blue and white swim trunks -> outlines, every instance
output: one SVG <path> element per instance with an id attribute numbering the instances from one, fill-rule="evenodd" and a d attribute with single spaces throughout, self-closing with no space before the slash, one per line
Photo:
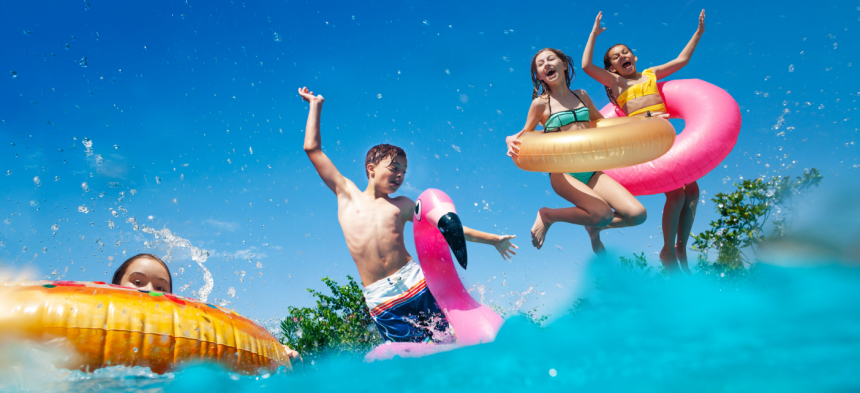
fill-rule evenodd
<path id="1" fill-rule="evenodd" d="M 448 330 L 448 323 L 435 299 L 427 287 L 425 279 L 419 265 L 414 260 L 410 260 L 405 266 L 390 276 L 364 287 L 363 292 L 371 316 L 384 340 L 396 342 L 420 342 L 437 341 L 441 333 Z M 437 339 L 433 340 L 435 331 Z"/>

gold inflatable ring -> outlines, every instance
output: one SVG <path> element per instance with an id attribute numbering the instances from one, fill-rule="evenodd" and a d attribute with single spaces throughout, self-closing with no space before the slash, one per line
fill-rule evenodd
<path id="1" fill-rule="evenodd" d="M 88 371 L 103 367 L 120 365 L 150 367 L 153 372 L 164 373 L 185 362 L 215 362 L 233 371 L 245 373 L 272 372 L 282 365 L 291 370 L 291 365 L 285 349 L 270 332 L 250 320 L 222 307 L 166 293 L 145 291 L 99 282 L 40 281 L 0 284 L 0 337 L 25 339 L 40 343 L 59 343 L 72 354 L 66 362 L 57 366 Z"/>
<path id="2" fill-rule="evenodd" d="M 593 128 L 555 132 L 529 131 L 520 136 L 519 154 L 513 157 L 515 165 L 521 169 L 528 171 L 553 173 L 597 171 L 625 167 L 651 161 L 665 154 L 673 145 L 675 138 L 675 130 L 668 120 L 660 118 L 638 117 L 600 119 L 591 123 Z"/>

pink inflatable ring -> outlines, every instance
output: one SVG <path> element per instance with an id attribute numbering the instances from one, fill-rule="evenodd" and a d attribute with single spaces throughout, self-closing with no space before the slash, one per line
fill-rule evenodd
<path id="1" fill-rule="evenodd" d="M 658 88 L 666 106 L 670 117 L 685 119 L 686 127 L 676 138 L 670 150 L 664 155 L 652 161 L 628 167 L 604 171 L 634 195 L 650 195 L 671 191 L 697 180 L 715 168 L 730 152 L 736 144 L 741 125 L 741 116 L 738 104 L 726 91 L 710 83 L 696 79 L 676 80 L 658 83 Z M 625 113 L 612 102 L 599 111 L 606 117 L 625 117 Z"/>

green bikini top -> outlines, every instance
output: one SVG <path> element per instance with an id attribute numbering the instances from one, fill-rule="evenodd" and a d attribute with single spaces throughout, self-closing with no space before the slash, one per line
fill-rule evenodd
<path id="1" fill-rule="evenodd" d="M 563 126 L 577 122 L 590 122 L 590 113 L 587 106 L 583 106 L 572 111 L 570 110 L 563 111 L 551 114 L 545 124 L 545 131 L 554 131 Z M 585 105 L 583 101 L 574 93 L 575 96 Z M 550 102 L 550 113 L 551 111 L 551 100 Z"/>

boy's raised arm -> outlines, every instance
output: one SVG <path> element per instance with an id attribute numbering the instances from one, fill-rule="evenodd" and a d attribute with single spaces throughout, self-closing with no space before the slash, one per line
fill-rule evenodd
<path id="1" fill-rule="evenodd" d="M 340 195 L 345 192 L 347 183 L 346 179 L 338 170 L 333 163 L 325 154 L 321 149 L 320 121 L 322 106 L 324 99 L 321 95 L 314 96 L 312 92 L 305 87 L 298 90 L 300 96 L 309 103 L 310 108 L 306 127 L 306 131 L 304 145 L 304 149 L 315 168 L 322 179 L 326 184 L 335 194 Z"/>

